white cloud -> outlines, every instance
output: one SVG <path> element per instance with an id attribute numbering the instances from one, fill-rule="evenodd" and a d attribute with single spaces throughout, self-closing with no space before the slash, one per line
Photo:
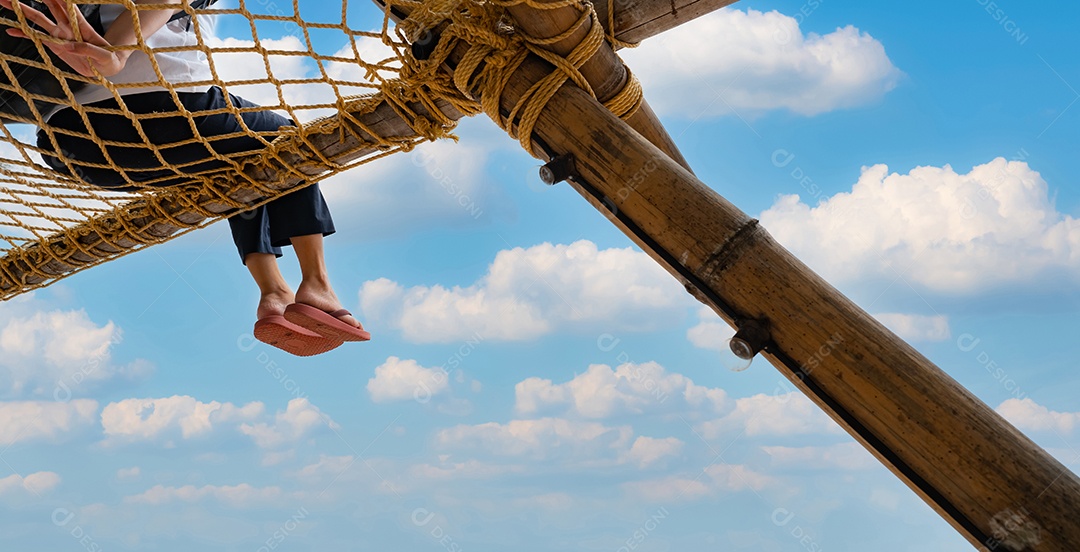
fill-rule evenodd
<path id="1" fill-rule="evenodd" d="M 1000 404 L 995 410 L 1016 427 L 1024 431 L 1052 431 L 1064 434 L 1070 434 L 1080 423 L 1080 412 L 1060 412 L 1051 410 L 1029 398 L 1020 399 L 1012 398 Z"/>
<path id="2" fill-rule="evenodd" d="M 334 479 L 339 477 L 346 471 L 356 462 L 356 458 L 350 455 L 342 456 L 333 456 L 321 455 L 319 461 L 305 466 L 294 474 L 298 477 L 309 480 Z"/>
<path id="3" fill-rule="evenodd" d="M 942 293 L 970 293 L 1010 284 L 1039 285 L 1039 281 L 1054 281 L 1056 287 L 1080 283 L 1080 220 L 1057 212 L 1049 196 L 1046 181 L 1025 163 L 998 158 L 960 175 L 951 166 L 915 168 L 907 174 L 890 173 L 885 165 L 866 166 L 851 192 L 836 194 L 812 208 L 794 195 L 783 195 L 759 218 L 766 228 L 783 244 L 831 282 L 847 282 L 870 278 L 894 279 L 901 273 L 907 281 Z"/>
<path id="4" fill-rule="evenodd" d="M 672 437 L 660 439 L 642 436 L 636 439 L 625 457 L 626 461 L 637 465 L 642 468 L 650 466 L 666 458 L 679 455 L 683 450 L 685 443 L 679 439 Z"/>
<path id="5" fill-rule="evenodd" d="M 260 105 L 275 107 L 284 114 L 286 106 L 294 109 L 290 115 L 305 123 L 319 117 L 335 114 L 338 97 L 370 93 L 374 91 L 364 69 L 355 63 L 344 61 L 324 61 L 326 77 L 320 73 L 317 63 L 311 58 L 308 46 L 298 36 L 285 36 L 278 38 L 260 38 L 260 44 L 266 51 L 295 52 L 307 55 L 278 54 L 265 56 L 255 51 L 253 40 L 231 37 L 221 38 L 210 36 L 205 41 L 208 47 L 220 50 L 234 50 L 212 52 L 209 57 L 218 77 L 230 93 Z M 358 41 L 360 58 L 368 62 L 384 60 L 390 50 L 377 39 L 360 37 Z M 356 57 L 351 46 L 347 45 L 334 52 L 321 52 L 317 53 L 354 61 Z M 380 71 L 383 77 L 393 76 L 391 71 Z M 388 68 L 394 65 L 383 65 Z"/>
<path id="6" fill-rule="evenodd" d="M 746 490 L 759 491 L 770 485 L 774 484 L 775 480 L 744 465 L 732 464 L 712 464 L 706 468 L 700 477 L 692 478 L 681 476 L 672 476 L 650 480 L 629 482 L 622 485 L 623 489 L 629 494 L 648 501 L 663 503 L 694 500 L 726 493 L 738 492 Z"/>
<path id="7" fill-rule="evenodd" d="M 109 404 L 102 410 L 101 419 L 103 430 L 109 441 L 128 440 L 189 439 L 210 434 L 218 426 L 256 419 L 264 413 L 264 405 L 259 402 L 253 402 L 241 407 L 230 403 L 211 402 L 203 403 L 190 396 L 174 396 L 165 398 L 127 399 Z"/>
<path id="8" fill-rule="evenodd" d="M 427 480 L 454 481 L 464 479 L 488 479 L 508 474 L 526 474 L 530 471 L 526 466 L 516 465 L 492 464 L 470 459 L 462 462 L 443 461 L 437 464 L 418 464 L 410 467 L 408 471 L 409 479 L 417 478 Z"/>
<path id="9" fill-rule="evenodd" d="M 141 474 L 141 469 L 137 466 L 127 468 L 122 468 L 117 471 L 116 475 L 117 479 L 136 479 L 140 478 Z"/>
<path id="10" fill-rule="evenodd" d="M 221 486 L 209 485 L 198 487 L 191 485 L 176 487 L 157 485 L 138 495 L 132 495 L 124 498 L 125 502 L 138 504 L 159 505 L 177 502 L 194 503 L 211 499 L 235 508 L 266 506 L 268 504 L 277 502 L 285 496 L 282 490 L 277 486 L 263 487 L 255 487 L 246 483 L 232 486 L 225 485 Z"/>
<path id="11" fill-rule="evenodd" d="M 135 377 L 145 375 L 151 368 L 146 361 L 138 360 L 126 365 L 118 365 L 112 362 L 112 347 L 121 341 L 121 329 L 111 321 L 100 326 L 92 321 L 84 310 L 57 310 L 47 311 L 33 310 L 36 304 L 35 300 L 21 303 L 4 304 L 0 311 L 0 393 L 12 395 L 46 395 L 62 401 L 80 393 L 89 385 L 98 384 L 117 377 Z"/>
<path id="12" fill-rule="evenodd" d="M 440 447 L 480 451 L 501 456 L 526 456 L 535 461 L 541 461 L 558 458 L 579 458 L 583 460 L 606 456 L 613 452 L 626 451 L 632 443 L 633 430 L 628 426 L 610 427 L 594 422 L 583 422 L 553 418 L 534 420 L 514 420 L 504 424 L 492 422 L 471 426 L 463 425 L 441 430 L 436 435 L 436 442 Z"/>
<path id="13" fill-rule="evenodd" d="M 107 444 L 142 441 L 163 442 L 167 446 L 175 446 L 177 439 L 188 440 L 210 436 L 216 432 L 235 431 L 248 436 L 260 448 L 270 449 L 297 443 L 310 435 L 318 428 L 324 426 L 335 428 L 340 427 L 306 398 L 297 398 L 290 400 L 285 410 L 276 412 L 272 419 L 267 420 L 263 402 L 253 402 L 240 406 L 227 402 L 212 401 L 205 403 L 188 396 L 175 396 L 165 398 L 127 399 L 107 405 L 102 411 L 101 420 Z M 270 456 L 265 460 L 270 462 L 282 456 Z"/>
<path id="14" fill-rule="evenodd" d="M 933 342 L 947 340 L 951 335 L 948 317 L 944 315 L 922 315 L 899 313 L 879 313 L 873 315 L 875 318 L 903 339 L 907 341 L 929 341 Z"/>
<path id="15" fill-rule="evenodd" d="M 374 377 L 369 380 L 366 387 L 373 402 L 386 402 L 400 400 L 416 400 L 424 402 L 449 388 L 449 376 L 443 368 L 424 368 L 414 360 L 408 359 L 404 360 L 391 356 L 381 365 L 375 368 Z"/>
<path id="16" fill-rule="evenodd" d="M 696 347 L 719 352 L 728 353 L 728 341 L 734 336 L 735 331 L 718 317 L 711 309 L 704 307 L 699 310 L 699 323 L 687 330 L 687 338 Z"/>
<path id="17" fill-rule="evenodd" d="M 296 456 L 296 449 L 286 449 L 288 450 L 276 451 L 267 451 L 260 462 L 262 466 L 275 466 L 294 459 Z"/>
<path id="18" fill-rule="evenodd" d="M 366 316 L 401 329 L 406 339 L 413 342 L 449 342 L 473 338 L 478 335 L 485 339 L 510 340 L 533 339 L 557 330 L 580 331 L 602 325 L 605 331 L 648 331 L 663 327 L 682 311 L 676 307 L 687 304 L 683 288 L 644 253 L 627 248 L 599 250 L 593 242 L 582 240 L 569 245 L 542 244 L 537 246 L 500 251 L 484 276 L 471 286 L 447 288 L 440 285 L 406 288 L 386 278 L 365 282 L 360 291 L 361 305 Z"/>
<path id="19" fill-rule="evenodd" d="M 246 435 L 250 436 L 260 448 L 274 448 L 289 444 L 295 444 L 309 435 L 318 428 L 325 426 L 335 430 L 340 426 L 305 398 L 296 398 L 290 400 L 285 411 L 276 413 L 272 424 L 263 422 L 257 423 L 245 423 L 240 426 L 240 431 Z"/>
<path id="20" fill-rule="evenodd" d="M 555 384 L 550 380 L 532 377 L 515 385 L 515 409 L 519 414 L 530 415 L 556 409 L 587 418 L 604 418 L 624 414 L 701 411 L 716 414 L 730 407 L 726 393 L 721 389 L 700 386 L 681 374 L 666 372 L 662 366 L 653 361 L 641 364 L 627 363 L 613 369 L 606 365 L 592 365 L 582 374 L 565 383 Z"/>
<path id="21" fill-rule="evenodd" d="M 581 508 L 583 505 L 583 498 L 569 493 L 561 492 L 547 493 L 519 498 L 512 501 L 512 507 L 525 511 L 534 512 L 538 510 L 561 513 L 565 513 L 571 511 L 575 508 Z"/>
<path id="22" fill-rule="evenodd" d="M 0 345 L 7 354 L 28 356 L 40 350 L 44 359 L 55 364 L 73 363 L 106 354 L 112 341 L 117 337 L 118 331 L 116 327 L 111 321 L 104 326 L 99 327 L 90 321 L 84 310 L 77 311 L 55 311 L 47 313 L 40 312 L 29 318 L 19 318 L 8 321 L 0 335 Z"/>
<path id="23" fill-rule="evenodd" d="M 228 48 L 243 49 L 249 51 L 214 52 L 209 55 L 211 65 L 220 79 L 226 84 L 228 92 L 263 106 L 282 106 L 277 86 L 269 82 L 271 76 L 276 79 L 305 79 L 315 67 L 308 57 L 301 55 L 271 55 L 264 58 L 261 53 L 253 51 L 254 41 L 235 38 L 205 37 L 207 47 L 217 49 Z M 265 39 L 260 41 L 265 49 L 289 52 L 302 52 L 307 49 L 298 37 L 287 36 L 279 39 Z M 305 87 L 288 86 L 281 89 L 286 103 L 309 104 Z M 262 81 L 258 84 L 236 85 L 228 84 L 246 81 Z M 268 60 L 270 72 L 266 71 Z"/>
<path id="24" fill-rule="evenodd" d="M 0 497 L 10 496 L 16 493 L 22 492 L 36 496 L 44 494 L 49 492 L 56 488 L 61 482 L 61 477 L 57 474 L 53 472 L 37 472 L 25 476 L 25 477 L 15 474 L 0 479 Z"/>
<path id="25" fill-rule="evenodd" d="M 685 445 L 679 438 L 635 437 L 631 426 L 610 427 L 599 423 L 558 418 L 544 418 L 533 420 L 513 420 L 505 424 L 492 422 L 476 425 L 461 425 L 436 432 L 435 441 L 438 449 L 448 453 L 441 455 L 439 464 L 414 466 L 410 473 L 436 479 L 455 476 L 472 477 L 491 477 L 508 473 L 517 473 L 526 468 L 522 463 L 532 466 L 527 471 L 556 466 L 561 470 L 604 469 L 620 466 L 629 466 L 644 469 L 681 454 Z M 488 455 L 516 459 L 518 464 L 491 464 L 474 458 L 462 461 L 454 459 L 453 450 L 473 455 Z"/>
<path id="26" fill-rule="evenodd" d="M 399 497 L 408 492 L 425 489 L 426 482 L 419 482 L 410 471 L 408 465 L 397 458 L 356 457 L 352 455 L 332 456 L 321 454 L 318 461 L 287 474 L 300 481 L 305 490 L 293 493 L 313 502 L 334 503 L 341 501 L 352 502 L 359 493 L 369 497 L 372 493 L 391 494 Z"/>
<path id="27" fill-rule="evenodd" d="M 876 459 L 858 443 L 842 443 L 828 446 L 791 447 L 785 446 L 763 446 L 762 450 L 770 456 L 772 465 L 776 467 L 800 469 L 831 469 L 850 470 L 867 469 L 878 465 Z"/>
<path id="28" fill-rule="evenodd" d="M 513 216 L 516 207 L 504 190 L 504 186 L 489 175 L 489 161 L 496 152 L 519 147 L 489 121 L 466 119 L 455 132 L 462 138 L 460 142 L 446 140 L 421 144 L 410 152 L 397 153 L 331 177 L 319 184 L 337 216 L 336 223 L 340 234 L 360 236 L 367 241 L 440 228 L 465 229 L 488 225 L 494 220 Z M 514 152 L 515 156 L 525 157 L 525 152 Z"/>
<path id="29" fill-rule="evenodd" d="M 95 400 L 79 399 L 65 403 L 49 401 L 24 401 L 0 402 L 0 445 L 7 445 L 30 440 L 44 439 L 56 441 L 74 431 L 87 428 L 95 422 L 98 404 Z"/>
<path id="30" fill-rule="evenodd" d="M 729 413 L 720 418 L 702 423 L 699 430 L 705 438 L 713 439 L 721 435 L 743 432 L 748 436 L 786 436 L 812 434 L 843 433 L 842 429 L 804 395 L 797 391 L 785 394 L 777 395 L 758 394 L 750 397 L 740 398 L 735 401 L 735 408 Z"/>
<path id="31" fill-rule="evenodd" d="M 677 33 L 665 34 L 646 42 L 639 48 L 621 53 L 641 79 L 650 101 L 660 113 L 694 117 L 722 115 L 732 113 L 751 114 L 778 109 L 809 115 L 876 102 L 896 86 L 902 74 L 890 61 L 881 42 L 849 25 L 824 35 L 803 32 L 794 18 L 779 13 L 724 9 L 684 24 Z"/>
<path id="32" fill-rule="evenodd" d="M 544 418 L 535 420 L 513 420 L 505 424 L 492 422 L 476 425 L 462 425 L 441 430 L 435 436 L 437 448 L 446 451 L 459 451 L 474 455 L 484 454 L 517 459 L 530 465 L 533 472 L 540 466 L 550 467 L 557 466 L 561 469 L 604 469 L 616 466 L 631 466 L 642 469 L 656 465 L 665 459 L 678 456 L 683 451 L 684 443 L 676 438 L 634 437 L 631 426 L 613 427 L 594 422 L 578 421 L 559 418 Z M 477 477 L 489 477 L 522 471 L 523 465 L 494 465 L 473 459 L 464 461 L 454 460 L 452 454 L 444 454 L 439 465 L 421 465 L 413 468 L 431 479 L 456 474 Z"/>
<path id="33" fill-rule="evenodd" d="M 349 456 L 336 458 L 328 457 L 306 468 L 297 474 L 308 489 L 327 490 L 318 496 L 319 500 L 329 503 L 345 502 L 352 503 L 358 491 L 368 497 L 373 493 L 386 495 L 424 497 L 434 512 L 458 503 L 467 496 L 470 503 L 482 508 L 492 504 L 483 489 L 498 489 L 499 496 L 508 500 L 494 509 L 510 507 L 531 509 L 535 507 L 557 506 L 559 492 L 552 493 L 533 504 L 533 482 L 540 471 L 548 467 L 550 460 L 538 465 L 529 458 L 523 457 L 516 459 L 521 461 L 495 463 L 474 459 L 456 461 L 448 454 L 440 454 L 436 460 L 408 465 L 397 460 L 376 458 L 356 459 Z M 566 473 L 582 467 L 574 463 L 557 465 L 558 473 Z M 436 497 L 428 496 L 431 489 L 445 489 L 456 488 L 459 492 L 440 492 Z M 601 465 L 592 464 L 604 470 L 617 464 L 610 460 Z M 477 487 L 477 481 L 485 482 Z"/>

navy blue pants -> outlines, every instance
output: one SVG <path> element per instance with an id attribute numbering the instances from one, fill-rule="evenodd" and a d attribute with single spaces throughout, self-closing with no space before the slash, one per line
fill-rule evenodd
<path id="1" fill-rule="evenodd" d="M 123 115 L 86 112 L 95 135 L 104 140 L 133 144 L 100 146 L 88 139 L 54 132 L 60 151 L 74 165 L 76 174 L 82 181 L 104 189 L 130 191 L 134 189 L 121 173 L 114 170 L 84 165 L 84 163 L 108 164 L 108 157 L 121 168 L 130 181 L 162 187 L 191 182 L 187 175 L 228 167 L 228 162 L 213 158 L 211 151 L 224 155 L 257 151 L 265 147 L 261 141 L 251 136 L 239 136 L 214 140 L 213 137 L 243 131 L 235 114 L 198 115 L 227 106 L 221 88 L 214 87 L 204 93 L 177 93 L 182 104 L 193 116 L 200 137 L 207 140 L 178 146 L 169 146 L 193 138 L 189 120 L 183 116 L 139 119 L 141 126 L 150 142 L 156 146 L 168 166 L 164 166 L 152 150 L 148 149 L 133 122 Z M 253 210 L 238 213 L 229 219 L 232 235 L 242 260 L 250 253 L 271 253 L 281 257 L 281 247 L 288 245 L 291 237 L 313 234 L 331 235 L 334 231 L 334 225 L 327 205 L 317 183 L 290 193 Z M 127 109 L 136 115 L 176 111 L 176 105 L 168 92 L 149 92 L 122 96 Z M 275 133 L 280 127 L 294 125 L 291 121 L 271 111 L 245 111 L 240 115 L 250 131 Z M 49 126 L 90 134 L 79 113 L 68 107 L 56 113 L 48 121 Z M 69 168 L 55 156 L 43 155 L 45 162 L 60 173 L 71 175 Z M 43 130 L 38 132 L 38 147 L 53 152 L 53 145 Z M 239 107 L 258 107 L 254 103 L 229 95 L 233 105 Z M 118 108 L 116 100 L 111 99 L 89 105 L 109 109 Z"/>

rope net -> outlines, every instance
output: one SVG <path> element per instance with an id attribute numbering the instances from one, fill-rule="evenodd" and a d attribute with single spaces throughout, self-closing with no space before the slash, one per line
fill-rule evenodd
<path id="1" fill-rule="evenodd" d="M 449 137 L 457 119 L 484 111 L 532 152 L 531 129 L 546 101 L 568 80 L 592 92 L 578 70 L 600 47 L 625 45 L 603 31 L 590 4 L 581 0 L 538 2 L 534 0 L 391 0 L 383 6 L 362 2 L 277 4 L 274 0 L 222 0 L 209 9 L 182 8 L 193 16 L 167 25 L 188 25 L 197 40 L 187 45 L 150 46 L 140 32 L 130 63 L 141 53 L 158 79 L 127 83 L 78 75 L 50 55 L 41 32 L 30 35 L 31 54 L 0 51 L 0 98 L 25 105 L 21 114 L 6 108 L 0 118 L 0 299 L 6 299 L 82 270 L 255 207 L 298 188 L 425 141 Z M 523 3 L 540 10 L 575 6 L 582 16 L 574 28 L 589 27 L 585 40 L 567 56 L 555 56 L 544 47 L 561 37 L 536 38 L 516 29 L 506 9 Z M 511 75 L 532 54 L 552 64 L 551 74 L 533 85 L 508 113 L 500 111 L 499 98 Z M 211 78 L 168 82 L 158 62 L 160 55 L 180 51 L 202 51 L 208 62 Z M 189 109 L 182 100 L 183 90 L 206 90 L 212 86 L 260 105 L 252 108 L 232 101 L 216 109 Z M 135 114 L 127 106 L 124 92 L 151 87 L 168 91 L 171 102 L 151 113 Z M 242 122 L 244 112 L 272 109 L 296 123 L 273 131 L 253 131 Z M 631 77 L 621 93 L 605 102 L 618 116 L 629 117 L 641 102 L 641 88 Z M 107 129 L 89 123 L 103 114 L 129 119 L 142 140 L 116 140 Z M 180 116 L 180 130 L 166 141 L 145 135 L 145 120 Z M 241 129 L 232 134 L 205 136 L 199 132 L 199 122 L 222 115 L 236 118 Z M 19 78 L 30 69 L 52 76 L 63 91 L 56 97 L 46 96 Z M 130 0 L 95 0 L 101 11 L 128 9 L 117 17 L 131 17 L 135 10 L 177 8 L 161 4 L 135 4 Z M 219 152 L 214 143 L 239 137 L 258 140 L 259 148 L 230 153 Z M 0 12 L 0 25 L 19 28 L 27 25 L 26 12 L 18 6 Z M 170 152 L 195 144 L 205 145 L 205 156 L 195 161 L 176 162 Z M 133 168 L 126 161 L 134 147 L 155 164 Z M 95 87 L 99 102 L 80 102 L 79 88 Z M 422 60 L 414 57 L 412 44 L 429 46 Z M 116 175 L 110 188 L 101 188 L 101 173 Z M 82 150 L 66 151 L 73 138 Z"/>

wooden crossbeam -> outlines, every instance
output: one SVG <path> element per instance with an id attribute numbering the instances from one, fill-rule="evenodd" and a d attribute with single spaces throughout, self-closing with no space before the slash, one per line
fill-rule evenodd
<path id="1" fill-rule="evenodd" d="M 633 43 L 640 42 L 719 9 L 735 3 L 738 0 L 597 0 L 593 2 L 601 23 L 608 26 L 609 16 L 609 6 L 615 3 L 614 25 L 616 38 L 622 41 Z"/>

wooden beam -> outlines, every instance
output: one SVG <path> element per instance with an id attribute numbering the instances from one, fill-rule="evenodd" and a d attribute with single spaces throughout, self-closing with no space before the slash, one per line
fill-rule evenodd
<path id="1" fill-rule="evenodd" d="M 562 57 L 568 56 L 583 40 L 592 29 L 592 20 L 578 26 L 583 12 L 583 7 L 579 5 L 567 5 L 553 9 L 541 9 L 524 2 L 508 7 L 508 11 L 514 18 L 516 24 L 530 36 L 541 38 L 557 37 L 567 34 L 562 40 L 543 46 L 548 50 Z M 630 75 L 612 47 L 605 41 L 599 49 L 579 70 L 592 88 L 599 101 L 603 103 L 612 99 L 628 85 Z M 686 169 L 693 171 L 647 101 L 643 97 L 640 107 L 627 120 L 628 124 Z M 558 0 L 540 0 L 540 3 L 553 3 Z M 576 31 L 566 34 L 575 27 Z"/>
<path id="2" fill-rule="evenodd" d="M 1080 479 L 905 342 L 851 302 L 772 239 L 764 229 L 577 88 L 564 85 L 537 122 L 536 133 L 553 155 L 573 154 L 578 175 L 571 184 L 662 265 L 734 326 L 738 319 L 767 319 L 772 339 L 764 356 L 974 545 L 989 550 L 1067 551 L 1080 544 L 1080 525 L 1075 518 L 1080 502 Z"/>
<path id="3" fill-rule="evenodd" d="M 702 16 L 732 4 L 738 0 L 595 0 L 594 5 L 603 25 L 609 26 L 609 6 L 615 5 L 614 19 L 615 35 L 619 40 L 632 43 L 640 42 Z"/>
<path id="4" fill-rule="evenodd" d="M 764 357 L 974 545 L 997 552 L 1006 550 L 1071 551 L 1080 540 L 1080 526 L 1074 519 L 1080 500 L 1080 479 L 905 342 L 847 299 L 777 243 L 759 225 L 576 86 L 565 84 L 543 110 L 533 132 L 548 158 L 566 154 L 574 157 L 576 174 L 570 184 L 645 251 L 735 328 L 744 320 L 764 320 L 771 329 Z M 536 81 L 552 70 L 547 63 L 531 56 L 512 76 L 498 101 L 506 113 Z"/>

